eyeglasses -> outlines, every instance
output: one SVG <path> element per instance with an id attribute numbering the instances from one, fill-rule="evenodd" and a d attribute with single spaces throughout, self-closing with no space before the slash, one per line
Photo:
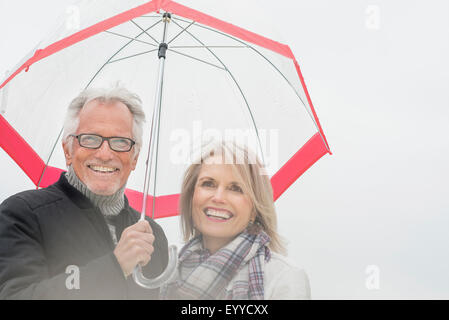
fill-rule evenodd
<path id="1" fill-rule="evenodd" d="M 80 134 L 78 135 L 69 135 L 76 138 L 81 146 L 87 148 L 92 149 L 96 149 L 100 148 L 104 141 L 107 140 L 110 148 L 114 151 L 119 152 L 129 152 L 135 143 L 136 142 L 131 139 L 123 137 L 103 137 L 99 135 L 93 134 Z"/>

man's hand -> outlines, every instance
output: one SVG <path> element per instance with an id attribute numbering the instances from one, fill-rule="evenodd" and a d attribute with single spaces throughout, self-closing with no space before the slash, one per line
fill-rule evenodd
<path id="1" fill-rule="evenodd" d="M 154 250 L 153 243 L 155 239 L 148 221 L 140 221 L 124 230 L 118 243 L 113 253 L 116 257 L 126 277 L 130 275 L 137 264 L 144 266 L 148 263 Z"/>

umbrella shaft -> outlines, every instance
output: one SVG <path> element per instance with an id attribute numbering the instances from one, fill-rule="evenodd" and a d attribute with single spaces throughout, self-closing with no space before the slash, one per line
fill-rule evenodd
<path id="1" fill-rule="evenodd" d="M 160 114 L 162 102 L 163 81 L 165 64 L 165 55 L 167 47 L 166 41 L 167 31 L 167 26 L 170 20 L 164 15 L 163 19 L 164 23 L 164 28 L 163 35 L 158 54 L 159 60 L 159 66 L 157 82 L 157 87 L 154 106 L 153 115 L 150 133 L 150 140 L 146 164 L 145 182 L 143 196 L 143 200 L 140 221 L 145 219 L 147 203 L 147 199 L 149 191 L 151 176 L 153 156 L 154 149 L 156 149 L 155 168 L 154 174 L 152 208 L 152 217 L 154 217 L 156 193 L 157 158 L 158 140 L 159 136 Z"/>

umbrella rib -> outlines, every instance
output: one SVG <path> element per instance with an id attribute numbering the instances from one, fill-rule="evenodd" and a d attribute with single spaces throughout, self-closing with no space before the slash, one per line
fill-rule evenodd
<path id="1" fill-rule="evenodd" d="M 285 80 L 293 90 L 304 106 L 306 106 L 304 102 L 294 87 L 291 83 L 281 71 L 266 57 L 256 49 L 250 45 L 243 41 L 239 39 L 222 32 L 206 26 L 204 26 L 200 24 L 196 24 L 196 26 L 203 28 L 222 35 L 240 43 L 244 44 L 244 46 L 249 48 L 253 50 L 257 53 L 273 66 L 276 70 Z M 182 21 L 184 22 L 188 22 L 188 20 L 177 18 L 173 18 L 173 19 Z"/>
<path id="2" fill-rule="evenodd" d="M 222 70 L 226 70 L 226 69 L 222 67 L 209 62 L 203 60 L 192 56 L 175 50 L 168 48 L 167 50 L 190 58 L 204 63 L 209 65 L 213 66 Z"/>
<path id="3" fill-rule="evenodd" d="M 260 138 L 256 123 L 250 107 L 246 97 L 237 81 L 232 73 L 229 69 L 219 57 L 208 47 L 200 40 L 190 32 L 186 30 L 186 34 L 187 33 L 193 38 L 207 49 L 219 62 L 225 69 L 231 77 L 238 89 L 244 100 L 251 118 L 256 134 L 260 149 L 262 158 L 262 161 L 265 165 L 265 161 L 263 151 L 260 140 Z M 173 22 L 180 27 L 178 23 L 174 20 Z"/>
<path id="4" fill-rule="evenodd" d="M 155 49 L 151 49 L 153 50 L 146 51 L 132 55 L 125 57 L 114 60 L 109 61 L 109 64 L 120 61 L 134 57 L 145 54 L 157 51 L 159 49 L 157 48 Z"/>
<path id="5" fill-rule="evenodd" d="M 184 28 L 176 35 L 166 44 L 169 44 L 174 41 L 177 37 L 187 30 L 189 27 L 195 23 L 195 21 L 192 21 L 189 25 Z"/>
<path id="6" fill-rule="evenodd" d="M 57 143 L 58 142 L 60 138 L 64 128 L 61 128 L 61 129 L 55 142 L 48 157 L 43 170 L 36 187 L 38 189 L 45 174 L 45 172 L 48 166 L 50 160 L 56 147 Z"/>
<path id="7" fill-rule="evenodd" d="M 148 18 L 159 18 L 163 15 L 161 14 L 157 15 L 143 15 L 136 18 L 143 18 L 141 17 Z"/>
<path id="8" fill-rule="evenodd" d="M 138 37 L 144 33 L 145 32 L 142 32 L 136 36 L 133 40 L 131 40 L 124 45 L 109 58 L 95 74 L 86 86 L 85 88 L 88 88 L 92 82 L 96 77 L 103 69 L 107 64 L 109 64 L 112 59 L 120 52 L 130 44 Z M 145 30 L 148 30 L 152 28 L 156 25 L 162 21 L 161 19 L 160 21 L 159 21 L 155 23 L 147 29 Z"/>
<path id="9" fill-rule="evenodd" d="M 156 45 L 142 40 L 137 39 L 127 36 L 117 33 L 106 30 L 103 32 L 107 33 L 121 37 L 133 40 L 139 42 L 147 44 L 151 46 L 156 47 Z"/>
<path id="10" fill-rule="evenodd" d="M 150 29 L 145 30 L 139 25 L 131 19 L 130 21 L 135 25 L 147 35 L 154 41 L 155 41 L 158 46 L 159 44 L 159 42 L 153 37 L 148 33 L 147 34 L 147 30 L 148 30 Z"/>
<path id="11" fill-rule="evenodd" d="M 204 26 L 200 24 L 196 24 L 196 26 L 218 33 L 231 39 L 238 42 L 243 44 L 244 46 L 253 50 L 257 53 L 273 66 L 276 70 L 284 79 L 294 91 L 304 106 L 306 106 L 304 102 L 294 87 L 291 83 L 281 71 L 266 57 L 256 49 L 250 45 L 243 41 L 239 39 L 222 32 L 206 26 Z M 186 22 L 188 22 L 187 20 L 178 18 L 172 18 L 174 19 Z"/>
<path id="12" fill-rule="evenodd" d="M 7 83 L 3 88 L 1 96 L 0 105 L 0 114 L 5 114 L 6 112 L 8 97 L 9 86 Z M 8 76 L 9 71 L 6 71 L 5 74 L 5 80 Z M 1 83 L 4 81 L 0 82 Z"/>
<path id="13" fill-rule="evenodd" d="M 283 73 L 277 68 L 273 62 L 260 52 L 255 48 L 247 43 L 239 39 L 222 32 L 206 26 L 197 23 L 196 26 L 203 28 L 222 35 L 234 40 L 245 45 L 254 51 L 258 54 L 270 64 L 284 79 L 294 92 L 299 99 L 309 115 L 321 137 L 324 144 L 327 150 L 330 151 L 326 142 L 319 129 L 318 125 L 315 120 L 313 116 L 303 100 L 300 95 L 295 88 Z M 188 22 L 187 20 L 179 18 L 173 17 L 174 20 L 179 20 L 184 22 Z"/>
<path id="14" fill-rule="evenodd" d="M 246 46 L 171 46 L 171 48 L 248 48 L 248 46 L 244 45 Z"/>

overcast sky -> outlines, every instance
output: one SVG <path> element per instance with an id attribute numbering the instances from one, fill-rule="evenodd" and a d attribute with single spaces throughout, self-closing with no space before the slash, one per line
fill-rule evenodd
<path id="1" fill-rule="evenodd" d="M 244 15 L 238 1 L 229 1 L 227 9 L 220 14 L 215 7 L 207 11 L 203 1 L 178 1 L 237 24 L 242 16 L 247 16 L 239 25 L 249 28 L 263 20 L 263 29 L 278 40 L 289 45 L 300 64 L 310 93 L 333 154 L 325 156 L 288 189 L 276 203 L 282 233 L 289 241 L 290 260 L 305 268 L 310 277 L 313 299 L 449 298 L 449 198 L 448 194 L 449 118 L 449 2 L 444 0 L 418 1 L 322 1 L 255 1 L 245 1 L 245 12 L 253 12 L 250 8 L 256 4 L 261 15 Z M 68 17 L 73 11 L 72 1 L 12 1 L 0 0 L 0 78 L 34 48 L 40 40 L 50 33 L 57 17 Z M 0 201 L 13 193 L 34 187 L 29 180 L 0 148 Z M 160 219 L 171 243 L 179 243 L 177 218 Z"/>

